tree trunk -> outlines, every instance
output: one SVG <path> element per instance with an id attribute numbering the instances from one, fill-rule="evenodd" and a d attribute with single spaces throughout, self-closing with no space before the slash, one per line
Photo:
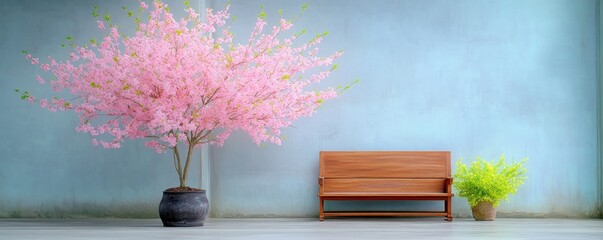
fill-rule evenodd
<path id="1" fill-rule="evenodd" d="M 174 152 L 174 164 L 176 171 L 178 174 L 180 185 L 179 187 L 183 188 L 186 187 L 186 182 L 188 175 L 189 167 L 191 162 L 195 144 L 189 142 L 188 146 L 186 158 L 184 165 L 184 168 L 182 168 L 182 164 L 181 157 L 179 150 L 177 146 L 174 146 L 173 150 Z"/>

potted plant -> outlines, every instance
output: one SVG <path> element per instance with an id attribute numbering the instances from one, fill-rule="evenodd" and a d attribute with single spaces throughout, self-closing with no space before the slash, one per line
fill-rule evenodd
<path id="1" fill-rule="evenodd" d="M 458 195 L 467 198 L 468 202 L 472 209 L 472 213 L 475 220 L 480 221 L 491 221 L 495 219 L 496 213 L 496 208 L 499 204 L 501 200 L 508 200 L 508 196 L 517 192 L 519 186 L 524 183 L 526 170 L 523 165 L 527 159 L 509 164 L 505 164 L 505 157 L 503 154 L 498 161 L 487 161 L 479 157 L 468 166 L 462 163 L 461 159 L 456 162 L 456 170 L 454 175 L 455 181 L 454 187 L 458 190 Z"/>
<path id="2" fill-rule="evenodd" d="M 165 226 L 202 226 L 208 212 L 208 201 L 204 190 L 189 187 L 187 183 L 189 168 L 194 150 L 205 143 L 222 145 L 233 131 L 240 129 L 248 133 L 255 143 L 270 142 L 281 144 L 281 129 L 288 127 L 299 117 L 309 116 L 326 100 L 336 97 L 343 89 L 307 90 L 308 86 L 318 83 L 337 68 L 333 61 L 343 53 L 339 52 L 319 58 L 317 46 L 326 34 L 319 35 L 307 42 L 294 46 L 293 42 L 304 33 L 283 35 L 292 27 L 292 21 L 284 19 L 264 33 L 266 23 L 263 12 L 259 15 L 248 40 L 242 43 L 235 42 L 226 22 L 229 18 L 228 7 L 216 12 L 208 9 L 204 19 L 185 1 L 187 17 L 175 20 L 166 3 L 156 0 L 152 4 L 148 18 L 144 15 L 150 6 L 140 0 L 137 12 L 123 7 L 136 24 L 136 32 L 127 37 L 120 33 L 120 28 L 112 23 L 110 15 L 100 16 L 97 6 L 92 13 L 105 37 L 99 41 L 91 39 L 87 45 L 77 46 L 71 37 L 67 37 L 71 51 L 69 59 L 60 61 L 50 57 L 43 62 L 24 51 L 26 59 L 52 76 L 50 85 L 61 97 L 38 99 L 26 91 L 16 90 L 22 98 L 51 111 L 75 111 L 81 120 L 75 130 L 91 135 L 93 144 L 108 148 L 117 148 L 127 139 L 147 138 L 145 145 L 160 153 L 170 150 L 180 185 L 165 190 L 160 206 L 160 215 Z M 35 77 L 41 84 L 45 84 L 47 75 Z"/>

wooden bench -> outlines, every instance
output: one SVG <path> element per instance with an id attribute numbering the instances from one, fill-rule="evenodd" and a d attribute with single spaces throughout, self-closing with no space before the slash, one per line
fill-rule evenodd
<path id="1" fill-rule="evenodd" d="M 321 222 L 326 217 L 353 216 L 443 216 L 448 221 L 452 221 L 451 201 L 453 196 L 450 157 L 450 152 L 444 151 L 351 151 L 344 152 L 339 151 L 321 151 L 320 155 L 319 192 L 320 213 L 319 218 Z M 433 200 L 444 201 L 444 211 L 425 211 L 403 212 L 399 211 L 379 212 L 344 211 L 324 211 L 324 200 Z"/>

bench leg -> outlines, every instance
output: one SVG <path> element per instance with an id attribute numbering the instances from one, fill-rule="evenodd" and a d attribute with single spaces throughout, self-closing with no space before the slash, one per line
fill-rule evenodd
<path id="1" fill-rule="evenodd" d="M 453 219 L 452 215 L 451 198 L 447 198 L 449 199 L 445 201 L 445 210 L 447 214 L 446 218 L 444 219 L 447 221 L 452 221 Z"/>
<path id="2" fill-rule="evenodd" d="M 321 197 L 319 197 L 320 212 L 319 215 L 319 221 L 324 221 L 324 199 Z"/>

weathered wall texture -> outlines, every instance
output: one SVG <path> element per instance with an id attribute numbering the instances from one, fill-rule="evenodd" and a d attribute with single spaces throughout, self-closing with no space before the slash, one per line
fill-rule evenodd
<path id="1" fill-rule="evenodd" d="M 598 22 L 597 28 L 598 38 L 598 52 L 599 56 L 598 69 L 599 91 L 598 95 L 599 127 L 599 167 L 599 174 L 598 172 L 599 180 L 599 213 L 601 218 L 603 218 L 603 73 L 602 75 L 603 69 L 603 31 L 601 28 L 603 25 L 603 20 L 601 17 L 603 13 L 603 6 L 599 0 L 598 2 L 598 14 L 597 18 Z"/>
<path id="2" fill-rule="evenodd" d="M 91 13 L 94 5 L 99 5 L 102 14 L 109 10 L 115 23 L 132 22 L 128 31 L 132 30 L 134 20 L 126 18 L 121 6 L 126 4 L 135 9 L 137 1 L 88 1 L 66 0 L 55 1 L 17 0 L 2 0 L 0 4 L 0 73 L 0 99 L 2 135 L 0 139 L 0 217 L 158 217 L 157 209 L 163 189 L 179 185 L 170 154 L 159 155 L 139 142 L 126 143 L 122 148 L 108 150 L 90 145 L 90 136 L 75 132 L 74 128 L 80 119 L 73 113 L 51 113 L 19 99 L 19 95 L 12 91 L 16 88 L 23 89 L 42 96 L 52 96 L 48 86 L 40 86 L 35 80 L 35 75 L 42 71 L 26 61 L 21 51 L 26 50 L 42 59 L 48 56 L 66 56 L 66 50 L 60 47 L 66 36 L 71 35 L 77 43 L 86 43 L 93 37 L 99 40 L 102 36 L 96 28 L 96 22 Z M 198 171 L 193 170 L 192 185 L 198 185 Z M 182 7 L 174 7 L 174 11 L 181 12 Z M 198 169 L 198 163 L 193 168 Z"/>
<path id="3" fill-rule="evenodd" d="M 323 55 L 342 48 L 346 54 L 338 61 L 339 69 L 326 83 L 341 86 L 358 77 L 362 81 L 339 98 L 325 104 L 313 117 L 295 122 L 295 128 L 285 131 L 286 141 L 280 146 L 257 147 L 243 134 L 235 135 L 222 147 L 211 147 L 213 215 L 221 217 L 256 216 L 317 216 L 317 198 L 318 152 L 322 150 L 451 150 L 454 161 L 463 156 L 466 161 L 476 156 L 497 158 L 504 153 L 510 159 L 528 158 L 529 178 L 517 195 L 511 197 L 510 202 L 501 204 L 498 212 L 503 216 L 546 216 L 575 217 L 598 216 L 597 105 L 597 1 L 521 1 L 310 1 L 308 10 L 297 24 L 297 31 L 307 28 L 311 36 L 326 30 L 330 32 L 321 49 Z M 268 20 L 274 23 L 280 8 L 289 16 L 297 13 L 303 1 L 232 1 L 232 15 L 239 17 L 234 32 L 245 37 L 262 3 L 268 15 Z M 334 203 L 326 206 L 332 208 L 375 209 L 421 207 L 429 208 L 434 206 L 418 203 L 401 204 L 370 202 L 352 204 Z M 465 199 L 455 197 L 454 213 L 467 217 L 470 213 Z M 216 1 L 215 6 L 222 6 L 225 1 Z"/>
<path id="4" fill-rule="evenodd" d="M 212 215 L 218 217 L 291 216 L 298 217 L 317 216 L 318 152 L 322 150 L 450 150 L 454 160 L 464 156 L 466 161 L 476 156 L 496 158 L 505 153 L 510 160 L 528 156 L 529 179 L 518 194 L 500 206 L 499 213 L 508 216 L 557 216 L 580 217 L 597 216 L 601 191 L 597 131 L 601 124 L 596 115 L 599 106 L 597 64 L 597 0 L 556 0 L 434 1 L 397 0 L 385 1 L 330 0 L 312 1 L 293 31 L 308 30 L 308 38 L 329 30 L 320 52 L 326 54 L 343 49 L 346 53 L 338 62 L 339 68 L 324 85 L 345 85 L 357 78 L 362 81 L 337 99 L 327 102 L 313 117 L 296 121 L 295 127 L 285 131 L 286 140 L 282 146 L 255 146 L 245 134 L 235 133 L 223 147 L 210 146 L 211 193 Z M 122 22 L 120 6 L 136 2 L 62 0 L 58 1 L 4 0 L 0 2 L 0 91 L 0 125 L 4 127 L 0 143 L 0 217 L 155 217 L 162 189 L 178 184 L 169 154 L 158 155 L 138 142 L 129 143 L 117 150 L 106 150 L 89 145 L 89 137 L 75 132 L 76 115 L 50 113 L 19 100 L 13 89 L 20 88 L 36 93 L 45 91 L 34 80 L 36 69 L 25 61 L 20 52 L 24 49 L 40 56 L 65 54 L 59 45 L 68 34 L 83 43 L 98 35 L 90 11 L 95 4 L 111 12 L 118 24 Z M 231 29 L 244 42 L 263 3 L 270 24 L 277 21 L 278 9 L 283 9 L 285 16 L 297 16 L 303 1 L 251 1 L 233 0 L 231 11 L 238 19 Z M 375 209 L 433 207 L 438 204 L 362 202 L 328 204 L 329 208 Z M 453 207 L 457 216 L 469 216 L 465 199 L 456 198 Z M 168 1 L 176 15 L 181 14 L 181 1 Z M 227 1 L 217 0 L 208 4 L 220 8 Z M 199 182 L 194 170 L 191 183 Z"/>

